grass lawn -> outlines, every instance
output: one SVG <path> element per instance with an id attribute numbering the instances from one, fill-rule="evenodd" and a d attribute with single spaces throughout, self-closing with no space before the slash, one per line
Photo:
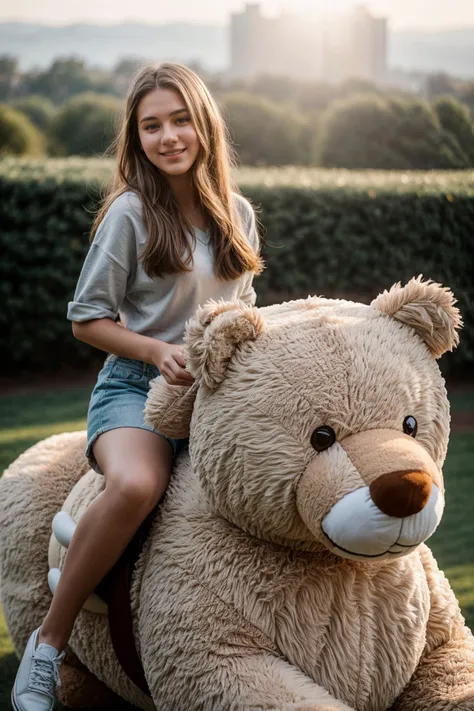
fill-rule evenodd
<path id="1" fill-rule="evenodd" d="M 0 473 L 4 470 L 20 453 L 40 440 L 54 433 L 85 429 L 87 408 L 90 394 L 90 388 L 82 388 L 62 391 L 57 390 L 39 393 L 0 397 Z M 18 663 L 16 656 L 13 651 L 3 617 L 0 610 L 0 709 L 5 711 L 10 708 L 10 693 Z"/>
<path id="2" fill-rule="evenodd" d="M 440 565 L 450 580 L 459 600 L 468 624 L 474 631 L 474 552 L 472 546 L 474 535 L 474 519 L 469 511 L 474 491 L 474 432 L 452 434 L 444 471 L 447 493 L 447 505 L 442 523 L 430 543 Z M 54 433 L 85 429 L 85 420 L 90 391 L 89 387 L 0 397 L 0 473 L 4 470 L 15 457 L 41 439 Z M 3 618 L 0 612 L 0 709 L 10 709 L 10 691 L 17 665 Z M 474 411 L 474 393 L 455 392 L 450 400 L 454 411 Z"/>

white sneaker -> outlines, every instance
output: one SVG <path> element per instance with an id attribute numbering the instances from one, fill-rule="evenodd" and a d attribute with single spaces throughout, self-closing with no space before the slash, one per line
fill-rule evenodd
<path id="1" fill-rule="evenodd" d="M 52 711 L 55 705 L 55 688 L 60 685 L 59 677 L 60 667 L 65 655 L 63 651 L 60 655 L 57 649 L 47 644 L 41 644 L 37 646 L 39 627 L 30 637 L 18 669 L 11 695 L 12 706 L 15 711 Z"/>

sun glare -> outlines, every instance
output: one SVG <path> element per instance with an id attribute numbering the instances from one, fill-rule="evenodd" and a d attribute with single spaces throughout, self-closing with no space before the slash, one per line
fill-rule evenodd
<path id="1" fill-rule="evenodd" d="M 291 8 L 306 15 L 323 14 L 337 14 L 349 11 L 357 4 L 364 4 L 357 0 L 296 0 L 291 3 Z"/>
<path id="2" fill-rule="evenodd" d="M 342 11 L 349 10 L 356 4 L 356 0 L 331 0 L 320 3 L 323 9 L 327 12 L 338 12 Z"/>
<path id="3" fill-rule="evenodd" d="M 348 12 L 357 6 L 362 6 L 376 15 L 386 16 L 390 14 L 389 9 L 390 0 L 293 0 L 290 3 L 288 0 L 280 6 L 309 15 L 335 15 Z"/>

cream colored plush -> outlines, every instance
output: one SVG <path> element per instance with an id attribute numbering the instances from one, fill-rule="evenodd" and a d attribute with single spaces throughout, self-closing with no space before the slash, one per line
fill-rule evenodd
<path id="1" fill-rule="evenodd" d="M 165 711 L 453 711 L 474 711 L 474 640 L 464 622 L 452 590 L 423 541 L 435 531 L 445 505 L 442 472 L 449 436 L 449 408 L 444 384 L 435 358 L 456 345 L 460 320 L 451 291 L 416 278 L 379 296 L 371 305 L 314 298 L 257 309 L 238 303 L 209 303 L 197 313 L 186 331 L 187 364 L 197 381 L 191 389 L 169 387 L 160 377 L 152 385 L 146 411 L 147 419 L 168 435 L 190 435 L 190 454 L 181 456 L 136 569 L 132 590 L 136 640 L 155 706 L 127 680 L 114 658 L 105 617 L 82 611 L 77 621 L 70 647 L 82 664 L 113 691 L 141 708 Z M 103 483 L 92 471 L 69 493 L 86 469 L 81 433 L 50 438 L 25 453 L 7 470 L 0 484 L 2 600 L 9 629 L 19 652 L 50 601 L 46 582 L 51 519 L 69 494 L 65 509 L 77 520 Z M 94 678 L 68 664 L 64 666 L 62 695 L 70 704 L 85 704 Z M 331 427 L 336 440 L 321 452 L 319 427 Z M 407 416 L 417 419 L 416 438 L 403 431 Z"/>

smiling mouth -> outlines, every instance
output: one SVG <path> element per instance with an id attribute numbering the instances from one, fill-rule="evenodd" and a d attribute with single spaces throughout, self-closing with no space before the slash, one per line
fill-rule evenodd
<path id="1" fill-rule="evenodd" d="M 181 154 L 186 150 L 184 147 L 183 149 L 172 151 L 166 152 L 159 154 L 165 157 L 173 157 Z"/>
<path id="2" fill-rule="evenodd" d="M 325 536 L 330 543 L 336 548 L 342 552 L 353 556 L 357 556 L 361 558 L 376 559 L 389 554 L 389 555 L 398 556 L 403 553 L 413 550 L 420 545 L 423 541 L 409 545 L 404 545 L 397 542 L 397 541 L 384 551 L 376 554 L 371 554 L 361 553 L 357 551 L 344 548 L 336 543 L 328 536 L 326 532 L 322 529 Z M 399 550 L 395 550 L 397 546 Z"/>

